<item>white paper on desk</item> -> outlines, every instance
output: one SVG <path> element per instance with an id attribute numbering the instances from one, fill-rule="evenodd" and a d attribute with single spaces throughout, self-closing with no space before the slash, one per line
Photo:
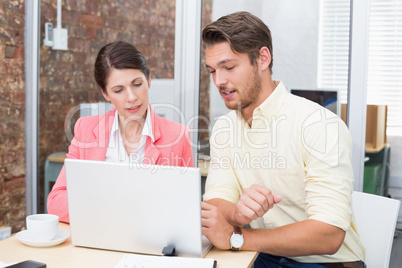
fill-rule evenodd
<path id="1" fill-rule="evenodd" d="M 0 261 L 0 268 L 8 267 L 8 266 L 16 264 L 16 262 L 12 263 L 5 263 Z"/>
<path id="2" fill-rule="evenodd" d="M 189 267 L 196 268 L 214 268 L 214 260 L 210 258 L 197 258 L 175 257 L 155 256 L 145 255 L 129 254 L 125 254 L 119 262 L 114 268 L 123 268 L 127 267 L 144 268 L 185 268 Z"/>

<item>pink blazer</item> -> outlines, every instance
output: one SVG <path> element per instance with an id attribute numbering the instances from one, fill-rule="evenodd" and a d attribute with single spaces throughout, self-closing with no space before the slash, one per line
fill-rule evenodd
<path id="1" fill-rule="evenodd" d="M 145 149 L 144 164 L 179 166 L 194 167 L 189 131 L 187 127 L 181 124 L 168 120 L 157 115 L 150 109 L 152 128 L 155 143 L 148 135 Z M 66 158 L 104 161 L 108 146 L 109 139 L 116 110 L 114 109 L 106 114 L 97 116 L 92 116 L 79 118 L 74 127 L 74 136 Z M 58 215 L 61 222 L 69 222 L 69 218 L 67 197 L 65 171 L 64 165 L 55 184 L 48 196 L 47 207 L 48 213 Z"/>

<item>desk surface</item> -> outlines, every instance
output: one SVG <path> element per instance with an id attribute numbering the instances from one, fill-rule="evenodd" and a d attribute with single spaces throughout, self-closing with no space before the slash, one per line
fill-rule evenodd
<path id="1" fill-rule="evenodd" d="M 66 158 L 66 154 L 59 154 L 61 155 L 50 156 L 49 155 L 47 159 L 52 162 L 64 163 L 64 161 L 67 157 Z"/>
<path id="2" fill-rule="evenodd" d="M 71 236 L 63 243 L 55 247 L 41 248 L 29 247 L 19 242 L 15 236 L 0 242 L 0 261 L 7 263 L 19 262 L 27 260 L 33 260 L 46 263 L 48 268 L 78 267 L 112 267 L 117 264 L 122 257 L 128 253 L 87 248 L 73 246 L 71 243 Z M 251 266 L 258 254 L 257 252 L 251 252 L 241 251 L 237 252 L 229 251 L 222 251 L 214 247 L 205 257 L 217 260 L 218 268 L 233 267 L 237 267 L 242 268 Z M 59 228 L 65 230 L 69 230 L 69 224 L 60 223 Z"/>
<path id="3" fill-rule="evenodd" d="M 205 178 L 208 174 L 209 166 L 210 166 L 210 162 L 211 161 L 207 160 L 198 159 L 198 168 L 200 168 L 201 176 L 205 176 Z"/>

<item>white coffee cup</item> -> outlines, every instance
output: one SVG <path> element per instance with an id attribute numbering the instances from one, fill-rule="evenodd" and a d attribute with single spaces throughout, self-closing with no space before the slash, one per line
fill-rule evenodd
<path id="1" fill-rule="evenodd" d="M 54 239 L 57 233 L 58 228 L 59 218 L 57 215 L 47 214 L 34 214 L 26 217 L 26 222 L 27 228 L 30 238 L 34 241 L 50 241 Z"/>

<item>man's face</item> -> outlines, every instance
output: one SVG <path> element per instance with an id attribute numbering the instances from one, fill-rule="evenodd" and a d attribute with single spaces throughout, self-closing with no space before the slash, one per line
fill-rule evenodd
<path id="1" fill-rule="evenodd" d="M 226 104 L 227 108 L 234 110 L 239 108 L 244 109 L 251 106 L 256 103 L 261 91 L 261 79 L 257 65 L 252 65 L 247 54 L 241 53 L 234 53 L 227 42 L 223 42 L 206 48 L 206 67 L 212 75 L 214 82 Z"/>

